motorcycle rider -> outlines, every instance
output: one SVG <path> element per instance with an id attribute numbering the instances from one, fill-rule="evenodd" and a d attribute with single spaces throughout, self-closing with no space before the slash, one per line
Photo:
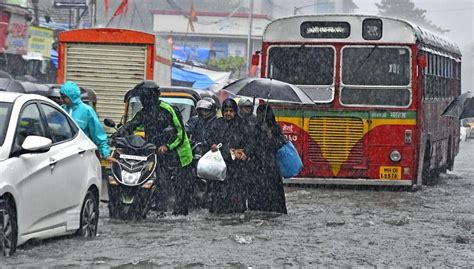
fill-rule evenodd
<path id="1" fill-rule="evenodd" d="M 193 144 L 202 143 L 195 148 L 194 152 L 195 158 L 199 159 L 203 154 L 210 150 L 210 145 L 208 141 L 210 135 L 209 132 L 210 128 L 217 117 L 215 105 L 208 100 L 203 99 L 198 101 L 196 107 L 197 112 L 197 116 L 191 118 L 188 122 L 189 131 L 191 140 Z"/>
<path id="2" fill-rule="evenodd" d="M 215 103 L 205 99 L 198 101 L 196 105 L 197 115 L 190 119 L 187 123 L 194 154 L 194 163 L 193 168 L 196 169 L 197 162 L 205 153 L 209 151 L 211 146 L 210 139 L 211 135 L 210 131 L 217 117 L 217 113 Z M 196 177 L 195 177 L 191 185 L 192 194 L 194 194 L 192 202 L 194 206 L 202 206 L 206 207 L 207 200 L 206 182 Z M 198 198 L 202 193 L 204 197 Z M 196 175 L 195 170 L 194 170 L 192 175 Z"/>
<path id="3" fill-rule="evenodd" d="M 138 127 L 143 127 L 145 132 L 145 139 L 158 147 L 159 159 L 159 167 L 164 167 L 173 166 L 177 168 L 177 176 L 174 180 L 174 184 L 175 202 L 173 210 L 173 215 L 187 215 L 190 201 L 190 193 L 191 165 L 193 157 L 191 147 L 183 125 L 174 108 L 169 104 L 159 99 L 160 95 L 159 86 L 153 81 L 147 80 L 135 86 L 135 88 L 142 104 L 142 108 L 131 120 L 126 123 L 119 129 L 119 133 L 133 134 L 134 130 Z M 157 198 L 159 203 L 164 201 L 163 193 L 160 191 Z M 160 190 L 160 183 L 163 183 L 166 179 L 159 178 L 158 185 Z"/>
<path id="4" fill-rule="evenodd" d="M 63 105 L 62 106 L 65 111 L 71 116 L 81 129 L 94 143 L 98 148 L 102 158 L 113 162 L 117 161 L 109 155 L 112 155 L 108 144 L 108 139 L 103 127 L 97 115 L 92 107 L 82 102 L 80 95 L 80 89 L 76 83 L 71 81 L 67 81 L 61 86 L 60 93 Z"/>

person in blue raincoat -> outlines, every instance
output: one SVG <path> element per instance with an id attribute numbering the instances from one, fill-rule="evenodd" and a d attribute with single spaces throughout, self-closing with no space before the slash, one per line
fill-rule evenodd
<path id="1" fill-rule="evenodd" d="M 108 139 L 103 127 L 98 117 L 93 108 L 88 105 L 83 103 L 80 97 L 80 89 L 77 84 L 71 81 L 66 81 L 61 87 L 60 92 L 63 103 L 62 108 L 69 114 L 82 130 L 94 143 L 98 147 L 101 157 L 110 161 L 116 161 L 111 156 L 111 151 L 108 145 Z"/>

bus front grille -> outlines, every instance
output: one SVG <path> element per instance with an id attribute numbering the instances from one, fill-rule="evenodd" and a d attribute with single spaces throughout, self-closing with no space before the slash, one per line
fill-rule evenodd
<path id="1" fill-rule="evenodd" d="M 312 117 L 309 122 L 309 135 L 310 137 L 308 153 L 309 160 L 316 163 L 328 163 L 332 166 L 339 166 L 343 164 L 355 165 L 361 163 L 364 155 L 363 148 L 363 143 L 358 143 L 364 135 L 364 125 L 362 119 L 354 117 Z"/>

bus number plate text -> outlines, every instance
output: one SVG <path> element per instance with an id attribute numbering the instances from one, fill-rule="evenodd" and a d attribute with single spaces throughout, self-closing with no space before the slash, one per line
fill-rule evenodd
<path id="1" fill-rule="evenodd" d="M 380 166 L 380 170 L 379 175 L 380 173 L 380 179 L 396 180 L 400 180 L 401 178 L 401 167 L 399 166 Z"/>

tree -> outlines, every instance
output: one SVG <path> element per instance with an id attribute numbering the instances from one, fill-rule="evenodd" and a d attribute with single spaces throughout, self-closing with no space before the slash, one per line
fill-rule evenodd
<path id="1" fill-rule="evenodd" d="M 416 7 L 412 0 L 381 0 L 381 2 L 375 4 L 379 10 L 379 15 L 395 17 L 401 18 L 419 25 L 425 28 L 436 32 L 443 33 L 449 32 L 449 30 L 444 29 L 434 24 L 429 20 L 425 17 L 426 10 Z"/>
<path id="2" fill-rule="evenodd" d="M 234 56 L 229 56 L 228 58 L 212 59 L 211 59 L 207 62 L 207 66 L 212 69 L 216 69 L 222 71 L 230 71 L 234 72 L 238 71 L 245 62 L 245 61 L 244 57 Z"/>

